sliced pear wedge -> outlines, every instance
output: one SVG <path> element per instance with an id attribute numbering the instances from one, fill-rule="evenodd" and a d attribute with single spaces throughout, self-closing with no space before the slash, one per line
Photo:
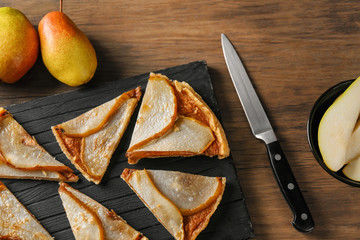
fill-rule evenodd
<path id="1" fill-rule="evenodd" d="M 133 160 L 136 159 L 140 159 L 148 156 L 152 158 L 160 156 L 190 156 L 202 154 L 211 144 L 215 139 L 212 132 L 210 128 L 199 121 L 195 120 L 196 119 L 180 116 L 178 118 L 170 130 L 166 134 L 159 138 L 155 139 L 133 151 L 128 154 L 128 157 Z"/>
<path id="2" fill-rule="evenodd" d="M 99 218 L 94 211 L 90 209 L 86 206 L 83 206 L 80 201 L 79 201 L 69 193 L 64 190 L 58 190 L 68 219 L 70 223 L 71 228 L 72 228 L 75 239 L 90 239 L 88 240 L 95 239 L 104 240 L 104 231 L 101 222 Z"/>
<path id="3" fill-rule="evenodd" d="M 211 217 L 215 211 L 222 198 L 225 187 L 226 179 L 219 177 L 209 177 L 172 171 L 152 170 L 143 170 L 125 169 L 121 176 L 128 184 L 148 208 L 170 233 L 178 240 L 194 240 L 207 225 Z"/>
<path id="4" fill-rule="evenodd" d="M 114 99 L 64 123 L 52 127 L 52 130 L 62 150 L 75 166 L 84 176 L 88 180 L 93 182 L 99 184 L 109 164 L 110 160 L 124 133 L 141 95 L 140 87 L 125 93 Z"/>
<path id="5" fill-rule="evenodd" d="M 355 181 L 360 181 L 360 156 L 358 156 L 358 157 L 349 162 L 342 170 L 345 176 Z"/>
<path id="6" fill-rule="evenodd" d="M 27 209 L 25 208 L 2 182 L 0 182 L 0 239 L 27 239 L 50 240 L 54 240 L 51 236 L 41 225 Z"/>
<path id="7" fill-rule="evenodd" d="M 177 107 L 177 103 L 173 88 L 172 88 L 167 77 L 159 74 L 151 74 L 149 79 L 136 122 L 130 144 L 129 151 L 152 140 L 165 134 L 173 125 L 176 119 Z"/>
<path id="8" fill-rule="evenodd" d="M 106 240 L 147 240 L 147 238 L 127 224 L 124 220 L 113 211 L 110 211 L 102 205 L 86 195 L 76 190 L 64 183 L 60 183 L 59 193 L 73 232 L 76 240 L 83 239 Z"/>
<path id="9" fill-rule="evenodd" d="M 337 171 L 343 167 L 346 162 L 346 153 L 349 142 L 360 113 L 360 77 L 347 88 L 345 92 L 341 94 L 327 110 L 321 120 L 319 125 L 318 138 L 319 148 L 323 158 L 324 162 L 327 166 L 327 167 L 333 171 Z"/>
<path id="10" fill-rule="evenodd" d="M 85 137 L 97 132 L 105 125 L 110 117 L 113 116 L 120 106 L 124 104 L 129 98 L 128 94 L 123 94 L 99 106 L 94 108 L 79 116 L 75 118 L 61 124 L 62 131 L 68 136 L 73 137 Z"/>
<path id="11" fill-rule="evenodd" d="M 188 83 L 184 82 L 180 82 L 175 80 L 171 83 L 174 87 L 177 98 L 178 104 L 178 114 L 184 116 L 193 118 L 201 122 L 210 127 L 213 132 L 215 139 L 209 147 L 204 151 L 204 155 L 211 156 L 215 156 L 217 155 L 220 160 L 230 155 L 230 151 L 224 129 L 212 110 L 211 109 L 202 98 Z"/>
<path id="12" fill-rule="evenodd" d="M 209 177 L 178 172 L 155 170 L 147 170 L 148 173 L 157 189 L 166 197 L 174 203 L 180 210 L 183 216 L 188 216 L 196 213 L 210 206 L 222 193 L 225 182 L 225 178 Z"/>
<path id="13" fill-rule="evenodd" d="M 158 139 L 153 141 L 135 151 L 157 151 L 180 152 L 202 153 L 214 140 L 212 132 L 210 128 L 198 121 L 192 118 L 182 117 L 184 116 L 179 116 L 173 126 L 171 130 L 166 133 L 166 134 Z"/>
<path id="14" fill-rule="evenodd" d="M 117 146 L 124 132 L 132 114 L 137 104 L 137 99 L 129 98 L 119 109 L 113 117 L 106 126 L 105 126 L 99 131 L 89 136 L 84 138 L 83 149 L 83 162 L 89 172 L 89 175 L 94 176 L 102 176 L 105 172 L 109 163 L 109 159 L 111 158 L 112 154 Z"/>
<path id="15" fill-rule="evenodd" d="M 183 218 L 178 208 L 161 193 L 159 191 L 154 185 L 146 170 L 138 170 L 132 171 L 126 168 L 121 176 L 129 185 L 138 196 L 143 202 L 170 233 L 177 239 L 182 239 L 184 235 L 183 222 Z"/>
<path id="16" fill-rule="evenodd" d="M 0 178 L 19 179 L 37 179 L 55 181 L 75 181 L 79 178 L 76 176 L 72 174 L 69 176 L 64 175 L 64 173 L 59 172 L 55 171 L 35 170 L 30 170 L 32 171 L 21 169 L 19 169 L 12 167 L 1 161 L 0 162 Z"/>
<path id="17" fill-rule="evenodd" d="M 346 159 L 345 163 L 349 163 L 360 155 L 360 121 L 358 121 L 350 138 L 349 142 L 347 146 L 346 155 Z"/>
<path id="18" fill-rule="evenodd" d="M 164 75 L 151 73 L 133 133 L 129 148 L 126 153 L 129 164 L 136 164 L 140 159 L 145 158 L 204 155 L 209 156 L 216 156 L 220 159 L 227 157 L 230 152 L 224 130 L 219 121 L 208 105 L 203 100 L 200 95 L 195 92 L 190 85 L 184 82 L 172 81 Z"/>
<path id="19" fill-rule="evenodd" d="M 47 152 L 36 142 L 35 138 L 31 137 L 21 125 L 14 119 L 10 113 L 3 108 L 0 108 L 0 163 L 0 177 L 7 178 L 24 178 L 49 180 L 66 181 L 77 181 L 78 178 L 70 168 L 59 162 Z"/>

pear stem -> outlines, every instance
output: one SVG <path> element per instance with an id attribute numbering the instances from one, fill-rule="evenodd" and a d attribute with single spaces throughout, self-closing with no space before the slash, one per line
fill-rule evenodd
<path id="1" fill-rule="evenodd" d="M 62 4 L 63 6 L 62 2 L 64 1 L 60 0 L 60 12 L 62 12 L 62 9 L 63 7 Z"/>

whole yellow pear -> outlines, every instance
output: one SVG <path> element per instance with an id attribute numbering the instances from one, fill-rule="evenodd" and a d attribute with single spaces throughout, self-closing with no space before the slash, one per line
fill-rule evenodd
<path id="1" fill-rule="evenodd" d="M 7 83 L 14 83 L 23 77 L 35 63 L 39 52 L 39 39 L 38 34 L 35 29 L 27 18 L 23 13 L 16 9 L 8 7 L 1 7 L 0 10 L 0 80 Z"/>
<path id="2" fill-rule="evenodd" d="M 57 12 L 51 12 L 44 16 L 40 22 L 38 27 L 40 39 L 40 43 L 42 58 L 45 65 L 51 74 L 60 81 L 70 86 L 78 86 L 86 83 L 91 80 L 97 67 L 97 60 L 95 50 L 86 36 L 75 24 L 68 16 L 61 12 L 55 11 Z"/>

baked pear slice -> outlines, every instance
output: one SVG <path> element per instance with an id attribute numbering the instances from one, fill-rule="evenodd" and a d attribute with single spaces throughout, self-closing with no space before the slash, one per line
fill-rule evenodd
<path id="1" fill-rule="evenodd" d="M 13 117 L 8 111 L 3 108 L 0 108 L 0 178 L 32 179 L 62 181 L 77 181 L 78 177 L 73 172 L 70 168 L 59 162 L 40 146 L 37 142 Z"/>
<path id="2" fill-rule="evenodd" d="M 64 208 L 72 229 L 74 235 L 77 240 L 85 239 L 89 240 L 93 239 L 98 240 L 147 240 L 147 238 L 127 224 L 125 221 L 112 210 L 110 211 L 102 205 L 86 195 L 71 187 L 67 183 L 60 183 L 59 192 Z"/>
<path id="3" fill-rule="evenodd" d="M 62 150 L 68 158 L 83 175 L 89 181 L 99 184 L 109 164 L 110 160 L 126 129 L 132 115 L 141 96 L 140 86 L 123 94 L 75 118 L 68 121 L 52 127 L 53 133 Z"/>
<path id="4" fill-rule="evenodd" d="M 124 169 L 121 177 L 137 195 L 148 208 L 176 240 L 194 240 L 208 224 L 211 217 L 215 211 L 222 198 L 226 182 L 226 178 L 220 177 L 210 177 L 173 171 L 155 170 L 146 170 Z"/>
<path id="5" fill-rule="evenodd" d="M 2 182 L 0 182 L 0 239 L 7 239 L 11 240 L 24 239 L 53 240 L 51 236 L 35 218 L 18 200 Z"/>
<path id="6" fill-rule="evenodd" d="M 176 155 L 181 156 L 190 156 L 202 154 L 211 144 L 215 139 L 213 134 L 210 128 L 199 121 L 192 118 L 182 116 L 178 116 L 178 118 L 175 122 L 171 129 L 164 135 L 158 138 L 151 141 L 140 148 L 128 154 L 131 159 L 139 159 L 145 157 L 149 157 L 153 158 L 155 157 L 172 156 Z"/>
<path id="7" fill-rule="evenodd" d="M 229 154 L 229 148 L 225 133 L 220 123 L 210 108 L 196 92 L 186 82 L 171 81 L 165 75 L 151 73 L 137 119 L 131 140 L 129 149 L 127 151 L 126 155 L 130 164 L 136 164 L 142 158 L 168 157 L 175 156 L 190 156 L 199 155 L 216 156 L 220 159 L 227 157 Z"/>

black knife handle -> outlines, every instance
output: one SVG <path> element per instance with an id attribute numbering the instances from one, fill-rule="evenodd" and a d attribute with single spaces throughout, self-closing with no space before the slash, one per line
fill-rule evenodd
<path id="1" fill-rule="evenodd" d="M 314 228 L 314 221 L 299 187 L 293 174 L 286 158 L 282 150 L 278 141 L 266 144 L 273 172 L 284 197 L 286 200 L 293 213 L 293 219 L 292 223 L 294 227 L 298 230 L 302 232 L 311 232 Z"/>

